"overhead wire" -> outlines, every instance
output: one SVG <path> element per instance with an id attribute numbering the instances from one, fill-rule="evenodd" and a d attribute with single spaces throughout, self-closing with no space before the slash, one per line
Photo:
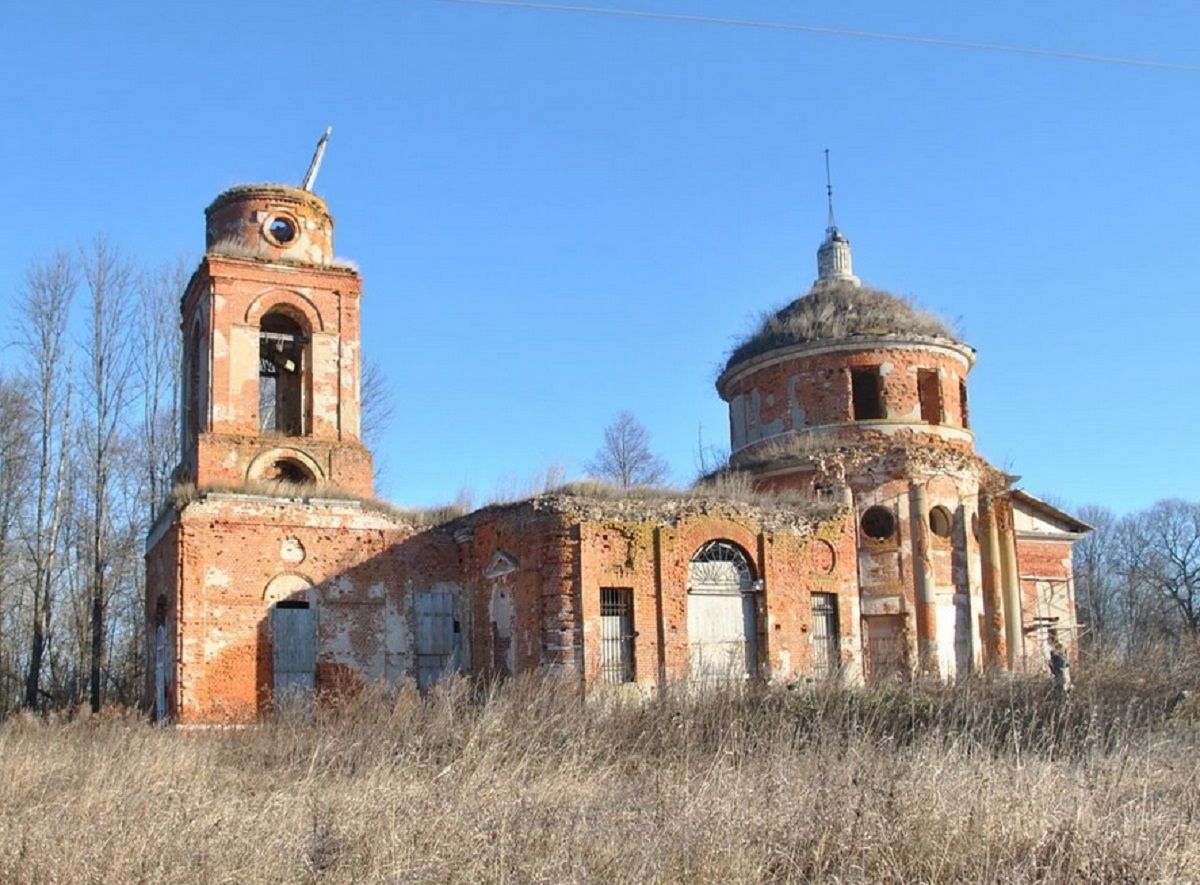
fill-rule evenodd
<path id="1" fill-rule="evenodd" d="M 571 13 L 636 19 L 798 32 L 822 35 L 1010 54 L 1200 74 L 1200 66 L 1149 59 L 1020 46 L 1015 45 L 814 25 L 792 22 L 748 19 L 631 9 L 619 7 L 584 6 L 528 0 L 430 0 L 437 3 Z"/>

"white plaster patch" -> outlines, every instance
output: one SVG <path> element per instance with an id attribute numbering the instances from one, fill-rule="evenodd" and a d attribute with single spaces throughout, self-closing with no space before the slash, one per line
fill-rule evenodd
<path id="1" fill-rule="evenodd" d="M 484 569 L 484 576 L 489 579 L 495 579 L 519 570 L 519 565 L 515 557 L 502 551 L 498 551 L 494 555 L 488 566 Z"/>
<path id="2" fill-rule="evenodd" d="M 306 557 L 306 552 L 303 544 L 298 538 L 290 537 L 285 539 L 281 542 L 280 553 L 280 557 L 284 562 L 292 564 L 298 564 L 304 561 Z"/>
<path id="3" fill-rule="evenodd" d="M 206 571 L 204 585 L 206 589 L 217 588 L 228 588 L 231 582 L 229 575 L 214 566 L 210 566 Z"/>
<path id="4" fill-rule="evenodd" d="M 386 586 L 380 581 L 369 586 L 367 593 L 367 599 L 374 601 L 384 600 L 388 592 Z"/>
<path id="5" fill-rule="evenodd" d="M 894 368 L 894 364 L 889 361 L 886 361 L 881 363 L 878 370 L 880 376 L 886 376 L 892 372 Z"/>
<path id="6" fill-rule="evenodd" d="M 498 640 L 509 640 L 505 653 L 505 664 L 508 674 L 516 675 L 516 643 L 512 642 L 512 633 L 513 619 L 515 614 L 510 591 L 502 584 L 492 584 L 491 595 L 489 602 L 489 615 L 495 630 L 495 635 Z"/>
<path id="7" fill-rule="evenodd" d="M 788 396 L 792 430 L 798 430 L 804 428 L 806 424 L 806 412 L 800 402 L 798 391 L 801 375 L 790 376 L 788 386 Z"/>

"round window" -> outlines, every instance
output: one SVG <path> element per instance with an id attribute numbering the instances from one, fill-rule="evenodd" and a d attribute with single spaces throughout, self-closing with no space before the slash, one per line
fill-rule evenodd
<path id="1" fill-rule="evenodd" d="M 945 507 L 940 506 L 936 506 L 929 512 L 929 523 L 930 529 L 934 535 L 943 538 L 950 538 L 952 530 L 952 519 L 950 513 Z"/>
<path id="2" fill-rule="evenodd" d="M 269 221 L 266 228 L 268 238 L 279 245 L 287 245 L 296 239 L 297 233 L 295 222 L 284 216 L 276 216 Z"/>
<path id="3" fill-rule="evenodd" d="M 881 506 L 873 506 L 864 513 L 861 520 L 861 528 L 864 535 L 873 541 L 884 541 L 893 537 L 896 531 L 896 520 L 891 510 Z"/>

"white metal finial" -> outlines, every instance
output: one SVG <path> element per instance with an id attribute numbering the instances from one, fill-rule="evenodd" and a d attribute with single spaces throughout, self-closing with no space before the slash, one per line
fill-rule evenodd
<path id="1" fill-rule="evenodd" d="M 332 125 L 327 128 L 317 144 L 314 154 L 307 172 L 303 180 L 302 189 L 311 192 L 321 165 L 324 156 L 328 141 L 332 132 Z"/>

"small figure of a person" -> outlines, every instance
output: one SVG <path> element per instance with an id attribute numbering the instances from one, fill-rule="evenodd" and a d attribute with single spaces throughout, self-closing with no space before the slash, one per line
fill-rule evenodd
<path id="1" fill-rule="evenodd" d="M 1065 696 L 1070 690 L 1071 684 L 1069 664 L 1062 644 L 1055 638 L 1051 643 L 1049 658 L 1049 668 L 1057 691 Z"/>

